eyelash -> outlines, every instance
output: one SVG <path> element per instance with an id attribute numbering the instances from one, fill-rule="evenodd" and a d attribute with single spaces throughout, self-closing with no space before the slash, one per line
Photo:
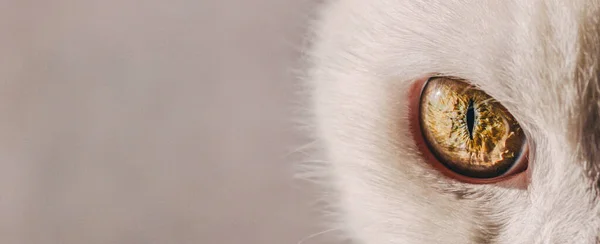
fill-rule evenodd
<path id="1" fill-rule="evenodd" d="M 512 188 L 525 188 L 527 185 L 529 163 L 528 156 L 529 149 L 527 139 L 525 145 L 520 157 L 508 171 L 498 177 L 486 179 L 480 178 L 476 178 L 465 176 L 453 171 L 443 164 L 440 161 L 431 150 L 423 136 L 420 120 L 421 113 L 420 108 L 420 101 L 423 89 L 425 85 L 432 77 L 427 77 L 415 81 L 410 90 L 408 98 L 410 106 L 409 111 L 410 124 L 411 130 L 414 140 L 426 163 L 447 177 L 456 180 L 466 183 L 475 184 L 495 184 L 500 186 L 504 186 Z"/>

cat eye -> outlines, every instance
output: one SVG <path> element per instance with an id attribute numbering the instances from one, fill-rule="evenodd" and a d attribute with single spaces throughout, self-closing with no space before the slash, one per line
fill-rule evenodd
<path id="1" fill-rule="evenodd" d="M 486 183 L 495 182 L 513 175 L 523 172 L 527 165 L 526 159 L 527 141 L 523 131 L 519 124 L 508 110 L 489 95 L 463 80 L 446 77 L 431 77 L 422 84 L 417 102 L 418 112 L 417 121 L 421 136 L 425 146 L 424 150 L 428 150 L 436 161 L 455 178 L 466 179 L 473 183 Z"/>

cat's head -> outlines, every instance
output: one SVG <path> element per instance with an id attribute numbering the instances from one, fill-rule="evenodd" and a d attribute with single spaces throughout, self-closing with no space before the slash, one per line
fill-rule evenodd
<path id="1" fill-rule="evenodd" d="M 337 197 L 333 201 L 340 215 L 336 224 L 358 243 L 382 244 L 391 243 L 595 243 L 599 240 L 600 212 L 597 189 L 600 136 L 600 2 L 584 0 L 496 1 L 333 0 L 323 6 L 314 26 L 313 45 L 308 52 L 309 68 L 307 81 L 310 87 L 316 138 L 322 149 L 327 166 L 329 178 Z M 421 112 L 412 105 L 419 102 L 423 81 L 433 76 L 457 77 L 492 97 L 508 111 L 520 125 L 526 139 L 526 167 L 511 177 L 493 182 L 475 183 L 453 177 L 434 165 L 428 157 L 427 147 L 418 146 L 422 128 L 415 124 Z"/>

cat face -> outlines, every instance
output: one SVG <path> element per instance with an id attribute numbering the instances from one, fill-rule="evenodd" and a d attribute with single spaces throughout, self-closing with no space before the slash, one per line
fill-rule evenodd
<path id="1" fill-rule="evenodd" d="M 600 212 L 597 189 L 600 136 L 600 2 L 583 0 L 565 1 L 560 0 L 534 1 L 505 0 L 429 1 L 399 0 L 336 0 L 324 5 L 315 24 L 313 44 L 307 55 L 311 66 L 308 73 L 317 139 L 324 152 L 330 183 L 337 193 L 334 202 L 340 215 L 336 223 L 357 243 L 597 243 L 600 235 Z M 411 86 L 433 74 L 459 77 L 493 97 L 507 109 L 521 125 L 529 144 L 527 170 L 521 174 L 518 183 L 472 184 L 446 176 L 428 162 L 417 144 L 411 123 Z"/>

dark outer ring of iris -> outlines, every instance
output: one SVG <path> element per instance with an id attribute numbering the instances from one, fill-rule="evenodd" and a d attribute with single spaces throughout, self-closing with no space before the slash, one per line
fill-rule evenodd
<path id="1" fill-rule="evenodd" d="M 449 169 L 440 162 L 430 151 L 423 137 L 419 117 L 420 109 L 420 96 L 425 84 L 430 78 L 439 77 L 444 77 L 433 74 L 429 76 L 415 80 L 408 91 L 409 107 L 409 121 L 411 133 L 419 151 L 420 151 L 425 162 L 431 166 L 443 175 L 449 178 L 462 182 L 472 184 L 494 184 L 500 187 L 514 189 L 523 189 L 527 188 L 530 171 L 529 172 L 528 161 L 529 152 L 528 143 L 523 151 L 519 167 L 515 167 L 503 175 L 498 177 L 485 179 L 468 177 L 457 173 Z"/>
<path id="2" fill-rule="evenodd" d="M 518 163 L 521 152 L 517 158 L 513 163 L 505 165 L 496 165 L 492 166 L 490 170 L 485 172 L 482 171 L 470 170 L 466 167 L 460 167 L 460 164 L 455 163 L 447 162 L 447 160 L 441 160 L 445 157 L 438 152 L 434 149 L 429 140 L 424 130 L 421 130 L 422 135 L 428 148 L 437 159 L 448 168 L 453 171 L 457 173 L 468 177 L 482 179 L 489 179 L 501 176 L 510 171 L 511 168 Z M 431 82 L 437 79 L 449 79 L 445 77 L 431 77 L 426 80 L 419 96 L 419 117 L 423 115 L 422 107 L 423 99 L 424 99 L 423 94 Z M 420 127 L 423 128 L 424 121 L 420 118 L 419 119 Z"/>

